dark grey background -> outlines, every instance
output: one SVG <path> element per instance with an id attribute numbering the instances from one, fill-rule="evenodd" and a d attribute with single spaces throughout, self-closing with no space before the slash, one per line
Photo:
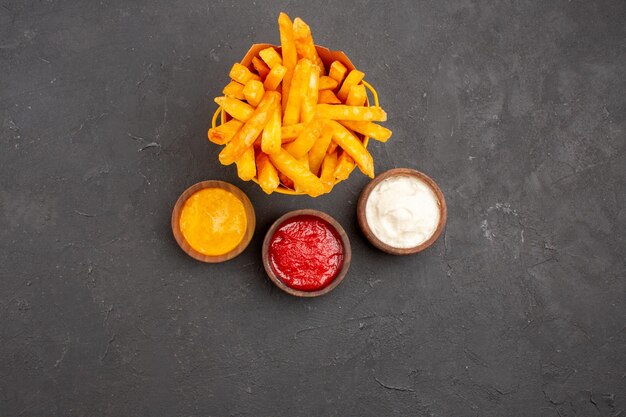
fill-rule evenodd
<path id="1" fill-rule="evenodd" d="M 0 1 L 0 416 L 626 416 L 626 290 L 625 286 L 626 172 L 626 3 L 622 1 L 529 1 L 317 2 L 152 1 Z M 368 179 L 356 172 L 329 195 L 316 199 L 263 194 L 256 185 L 237 180 L 234 168 L 219 166 L 216 147 L 205 140 L 215 95 L 219 95 L 230 68 L 254 42 L 278 42 L 277 17 L 281 9 L 310 23 L 317 43 L 346 51 L 379 92 L 395 136 L 386 144 L 371 143 L 378 173 L 393 167 L 414 167 L 432 176 L 442 187 L 450 209 L 446 233 L 431 249 L 412 257 L 393 257 L 378 252 L 360 235 L 355 218 L 356 199 Z M 290 209 L 311 207 L 329 212 L 345 226 L 353 245 L 353 264 L 346 281 L 330 295 L 314 300 L 295 299 L 280 292 L 265 278 L 260 259 L 261 240 L 272 221 Z M 240 186 L 255 204 L 259 225 L 250 247 L 235 260 L 219 265 L 200 264 L 185 255 L 174 242 L 169 226 L 171 207 L 184 188 L 204 179 L 222 179 Z"/>

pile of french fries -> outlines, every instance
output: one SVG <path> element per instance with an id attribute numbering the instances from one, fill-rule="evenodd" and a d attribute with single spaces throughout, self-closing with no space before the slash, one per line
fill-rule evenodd
<path id="1" fill-rule="evenodd" d="M 387 116 L 383 108 L 367 106 L 366 88 L 363 82 L 364 73 L 355 69 L 350 71 L 341 61 L 333 61 L 327 68 L 318 54 L 308 25 L 298 17 L 293 22 L 284 12 L 278 17 L 281 45 L 280 51 L 272 46 L 262 50 L 252 60 L 250 68 L 235 62 L 230 72 L 231 80 L 223 90 L 223 96 L 214 98 L 216 102 L 231 119 L 209 130 L 208 137 L 211 142 L 224 146 L 219 155 L 220 162 L 224 165 L 236 164 L 239 177 L 244 180 L 256 180 L 266 193 L 271 194 L 280 186 L 315 197 L 330 192 L 335 184 L 347 178 L 356 166 L 367 176 L 374 178 L 374 162 L 359 136 L 372 138 L 382 142 L 388 141 L 392 131 L 373 122 L 386 121 Z"/>

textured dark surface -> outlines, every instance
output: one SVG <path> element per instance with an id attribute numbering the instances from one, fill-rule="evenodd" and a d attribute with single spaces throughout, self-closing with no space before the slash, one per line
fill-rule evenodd
<path id="1" fill-rule="evenodd" d="M 613 416 L 626 415 L 626 289 L 625 285 L 626 175 L 626 3 L 622 1 L 444 1 L 380 3 L 323 2 L 309 7 L 302 2 L 120 1 L 60 1 L 0 0 L 0 416 Z M 371 145 L 378 172 L 394 167 L 413 167 L 432 175 L 447 196 L 449 216 L 446 235 L 422 255 L 400 258 L 381 254 L 368 244 L 357 229 L 355 202 L 367 179 L 357 172 L 330 195 L 315 199 L 263 194 L 256 186 L 237 180 L 233 167 L 223 168 L 216 161 L 218 149 L 205 140 L 213 98 L 227 81 L 228 68 L 255 42 L 278 42 L 276 19 L 281 9 L 308 21 L 319 44 L 345 50 L 379 92 L 395 136 L 385 145 Z M 260 257 L 262 236 L 273 220 L 288 210 L 307 207 L 325 210 L 341 222 L 352 239 L 353 261 L 349 277 L 331 294 L 315 300 L 294 299 L 276 290 L 263 274 Z M 172 204 L 187 186 L 204 179 L 225 179 L 243 188 L 255 205 L 259 224 L 251 245 L 239 258 L 219 266 L 194 262 L 178 248 L 168 227 Z"/>

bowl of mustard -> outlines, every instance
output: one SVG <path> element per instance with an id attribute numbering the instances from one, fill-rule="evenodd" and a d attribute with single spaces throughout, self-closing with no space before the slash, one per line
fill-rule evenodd
<path id="1" fill-rule="evenodd" d="M 185 190 L 178 199 L 174 207 L 171 220 L 172 232 L 178 244 L 184 252 L 193 258 L 202 262 L 213 263 L 223 262 L 231 259 L 243 252 L 250 242 L 255 229 L 256 221 L 254 209 L 248 197 L 238 187 L 226 182 L 215 180 L 210 180 L 197 183 Z"/>

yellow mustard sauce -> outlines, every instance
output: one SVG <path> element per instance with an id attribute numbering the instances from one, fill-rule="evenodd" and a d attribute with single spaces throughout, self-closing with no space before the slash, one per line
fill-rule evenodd
<path id="1" fill-rule="evenodd" d="M 189 197 L 182 208 L 179 224 L 182 234 L 191 247 L 202 254 L 209 256 L 217 256 L 225 254 L 234 249 L 242 240 L 245 234 L 247 226 L 247 218 L 244 206 L 240 199 L 228 191 L 218 188 L 206 188 L 196 192 Z"/>

